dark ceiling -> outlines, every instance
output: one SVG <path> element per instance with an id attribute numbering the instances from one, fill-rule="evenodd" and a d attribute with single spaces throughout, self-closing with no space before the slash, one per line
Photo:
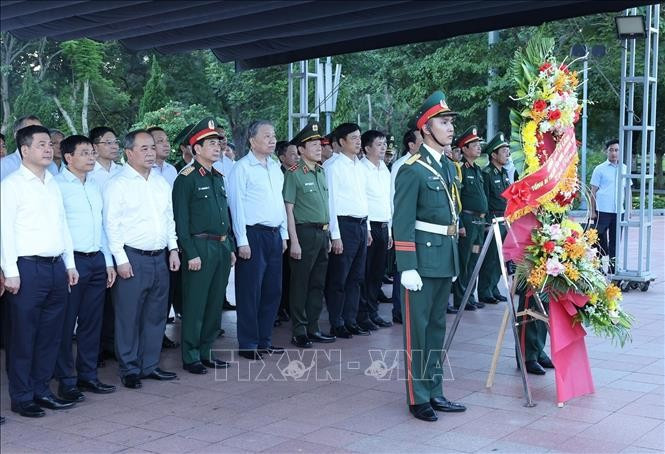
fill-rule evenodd
<path id="1" fill-rule="evenodd" d="M 87 37 L 98 41 L 118 40 L 131 51 L 152 50 L 163 53 L 185 52 L 197 49 L 211 49 L 222 62 L 234 61 L 242 69 L 262 67 L 305 59 L 425 41 L 519 26 L 535 25 L 554 20 L 603 12 L 618 12 L 624 9 L 654 2 L 648 1 L 411 1 L 345 1 L 329 0 L 199 1 L 151 0 L 103 1 L 0 1 L 0 30 L 25 40 L 44 37 L 60 41 Z"/>

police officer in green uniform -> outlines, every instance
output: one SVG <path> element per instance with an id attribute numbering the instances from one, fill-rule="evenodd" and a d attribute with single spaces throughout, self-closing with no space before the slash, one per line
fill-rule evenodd
<path id="1" fill-rule="evenodd" d="M 453 285 L 454 306 L 459 309 L 464 293 L 470 284 L 475 290 L 476 282 L 470 282 L 470 277 L 477 262 L 484 239 L 485 219 L 488 207 L 487 198 L 485 193 L 483 173 L 480 167 L 474 162 L 480 155 L 481 151 L 480 138 L 477 133 L 477 126 L 471 126 L 461 134 L 456 143 L 461 150 L 463 156 L 460 162 L 461 181 L 462 180 L 460 193 L 461 209 L 459 227 L 459 251 L 460 271 L 459 276 Z M 476 301 L 472 291 L 465 309 L 469 310 L 484 307 L 483 303 Z"/>
<path id="2" fill-rule="evenodd" d="M 488 203 L 488 213 L 487 222 L 491 225 L 491 221 L 496 217 L 503 217 L 506 206 L 506 199 L 501 195 L 510 185 L 508 174 L 504 167 L 507 163 L 510 156 L 510 150 L 509 145 L 506 141 L 502 132 L 498 132 L 483 148 L 483 152 L 488 154 L 489 164 L 483 169 L 484 177 L 484 188 Z M 478 289 L 478 300 L 489 305 L 508 300 L 499 292 L 497 285 L 501 276 L 500 259 L 494 239 L 487 252 L 481 268 Z M 500 222 L 500 228 L 502 239 L 506 236 L 505 222 Z M 488 234 L 493 235 L 491 226 L 488 230 Z"/>
<path id="3" fill-rule="evenodd" d="M 315 122 L 309 124 L 292 139 L 291 143 L 297 146 L 301 160 L 286 171 L 284 177 L 283 195 L 285 203 L 290 241 L 289 256 L 291 269 L 289 302 L 293 333 L 292 344 L 300 348 L 310 348 L 313 342 L 330 343 L 335 341 L 335 337 L 324 335 L 320 330 L 318 324 L 323 305 L 323 293 L 328 263 L 328 254 L 331 248 L 328 228 L 329 220 L 328 191 L 323 167 L 318 163 L 321 159 L 321 126 Z"/>
<path id="4" fill-rule="evenodd" d="M 418 152 L 407 160 L 397 173 L 394 202 L 393 230 L 398 272 L 401 272 L 403 325 L 404 329 L 407 402 L 412 415 L 421 420 L 434 421 L 438 419 L 435 411 L 452 412 L 465 411 L 465 406 L 447 400 L 443 395 L 442 352 L 446 326 L 446 309 L 453 279 L 459 272 L 457 252 L 457 215 L 455 205 L 455 166 L 443 153 L 445 145 L 450 145 L 454 135 L 453 117 L 457 114 L 448 109 L 443 92 L 435 91 L 424 103 L 415 116 L 414 123 L 423 136 L 423 144 Z"/>
<path id="5" fill-rule="evenodd" d="M 183 267 L 182 351 L 183 369 L 195 374 L 205 374 L 208 368 L 227 367 L 228 363 L 214 357 L 212 349 L 220 328 L 222 306 L 231 266 L 235 261 L 234 246 L 231 236 L 231 226 L 226 191 L 222 174 L 212 167 L 213 163 L 219 160 L 222 152 L 214 118 L 204 118 L 190 131 L 188 141 L 194 153 L 194 161 L 177 176 L 173 191 L 173 203 L 177 234 L 187 265 Z"/>

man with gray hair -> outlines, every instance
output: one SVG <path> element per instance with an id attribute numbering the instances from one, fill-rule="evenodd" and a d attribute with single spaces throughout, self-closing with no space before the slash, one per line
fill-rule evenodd
<path id="1" fill-rule="evenodd" d="M 60 169 L 67 164 L 63 164 L 63 160 L 62 153 L 60 147 L 61 142 L 65 139 L 65 135 L 63 132 L 58 129 L 51 128 L 53 129 L 49 129 L 49 134 L 51 139 L 53 151 L 53 161 L 57 168 L 59 173 Z"/>
<path id="2" fill-rule="evenodd" d="M 145 130 L 136 130 L 127 134 L 124 141 L 127 164 L 107 183 L 104 193 L 104 223 L 109 249 L 116 260 L 118 278 L 112 290 L 115 312 L 115 352 L 119 363 L 122 382 L 126 387 L 136 389 L 142 387 L 141 378 L 168 380 L 177 378 L 175 373 L 161 370 L 158 366 L 167 315 L 166 310 L 168 301 L 169 277 L 168 270 L 175 271 L 179 269 L 178 247 L 172 208 L 171 187 L 163 177 L 151 171 L 156 159 L 155 143 L 151 134 Z M 168 262 L 165 255 L 168 246 Z"/>
<path id="3" fill-rule="evenodd" d="M 278 162 L 273 156 L 276 144 L 274 127 L 269 121 L 256 121 L 248 129 L 250 152 L 234 165 L 229 176 L 229 198 L 234 232 L 238 249 L 235 278 L 237 321 L 237 332 L 240 356 L 257 361 L 263 354 L 283 353 L 283 349 L 272 345 L 272 329 L 280 301 L 282 274 L 282 254 L 286 250 L 288 237 L 285 206 L 282 197 L 283 176 Z"/>
<path id="4" fill-rule="evenodd" d="M 20 168 L 22 161 L 21 154 L 19 153 L 17 148 L 14 152 L 0 159 L 0 181 L 4 180 L 7 176 Z M 14 139 L 19 130 L 25 127 L 35 125 L 42 125 L 42 124 L 39 118 L 33 115 L 26 115 L 18 118 L 13 125 L 13 131 Z M 58 167 L 53 161 L 48 165 L 47 169 L 52 175 L 56 175 L 58 172 Z"/>

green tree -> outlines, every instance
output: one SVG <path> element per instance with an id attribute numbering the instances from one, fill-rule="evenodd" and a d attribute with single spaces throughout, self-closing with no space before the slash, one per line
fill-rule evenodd
<path id="1" fill-rule="evenodd" d="M 153 56 L 150 72 L 150 76 L 146 84 L 144 93 L 139 106 L 139 118 L 143 118 L 146 113 L 158 110 L 166 105 L 168 101 L 166 94 L 166 88 L 162 71 L 160 66 L 155 56 Z"/>

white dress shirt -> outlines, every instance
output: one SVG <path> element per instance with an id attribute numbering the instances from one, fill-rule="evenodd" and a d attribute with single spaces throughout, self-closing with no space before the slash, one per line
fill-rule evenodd
<path id="1" fill-rule="evenodd" d="M 95 182 L 87 178 L 83 184 L 65 165 L 55 179 L 61 191 L 66 216 L 72 239 L 74 251 L 89 253 L 99 251 L 103 253 L 107 267 L 114 266 L 103 227 L 103 199 L 101 190 Z"/>
<path id="2" fill-rule="evenodd" d="M 178 172 L 175 167 L 168 162 L 164 161 L 160 167 L 156 164 L 153 165 L 151 172 L 162 176 L 169 184 L 172 188 L 174 184 L 176 178 L 178 174 Z"/>
<path id="3" fill-rule="evenodd" d="M 324 171 L 328 171 L 327 170 L 334 161 L 338 158 L 340 154 L 338 153 L 333 153 L 330 158 L 323 163 L 323 164 Z"/>
<path id="4" fill-rule="evenodd" d="M 286 213 L 282 193 L 284 178 L 279 163 L 270 157 L 266 157 L 266 165 L 262 164 L 251 150 L 247 155 L 236 162 L 232 169 L 228 178 L 228 192 L 234 232 L 238 246 L 244 246 L 248 245 L 246 226 L 258 224 L 273 227 L 279 227 L 282 239 L 288 239 Z"/>
<path id="5" fill-rule="evenodd" d="M 398 172 L 401 167 L 412 155 L 407 152 L 393 163 L 390 173 L 390 195 L 391 213 L 394 213 L 394 205 L 395 185 L 396 177 Z"/>
<path id="6" fill-rule="evenodd" d="M 168 247 L 169 250 L 177 249 L 177 239 L 172 205 L 171 188 L 166 180 L 152 171 L 147 180 L 129 165 L 125 165 L 114 177 L 109 180 L 104 191 L 104 225 L 110 251 L 113 255 L 118 265 L 127 263 L 128 259 L 124 249 L 125 245 L 133 248 L 152 251 Z"/>
<path id="7" fill-rule="evenodd" d="M 22 161 L 21 155 L 17 150 L 12 153 L 0 159 L 0 181 L 4 180 L 8 175 L 16 171 L 21 167 Z M 58 167 L 53 161 L 46 169 L 53 175 L 57 175 L 59 171 Z"/>
<path id="8" fill-rule="evenodd" d="M 43 182 L 25 166 L 21 165 L 18 170 L 12 173 L 0 183 L 0 204 L 1 208 L 0 223 L 0 265 L 6 277 L 19 277 L 17 262 L 18 257 L 35 255 L 50 257 L 62 255 L 67 269 L 75 269 L 71 237 L 66 218 L 61 195 L 58 185 L 50 173 L 46 171 Z"/>
<path id="9" fill-rule="evenodd" d="M 356 156 L 353 160 L 340 153 L 336 159 L 331 163 L 325 171 L 329 194 L 330 224 L 331 239 L 341 239 L 337 216 L 350 216 L 359 218 L 368 217 L 368 208 L 365 167 Z M 369 218 L 367 222 L 369 229 Z"/>
<path id="10" fill-rule="evenodd" d="M 365 157 L 361 161 L 365 169 L 368 210 L 368 217 L 371 222 L 391 222 L 390 184 L 390 172 L 384 162 L 381 159 L 378 166 L 374 165 L 370 160 Z"/>
<path id="11" fill-rule="evenodd" d="M 112 161 L 108 172 L 99 162 L 95 162 L 95 165 L 92 171 L 88 173 L 87 178 L 95 182 L 103 192 L 109 179 L 122 170 L 123 166 L 119 165 Z"/>
<path id="12" fill-rule="evenodd" d="M 619 179 L 618 164 L 614 164 L 607 160 L 594 168 L 591 179 L 590 184 L 599 188 L 598 189 L 595 196 L 596 200 L 596 209 L 598 212 L 613 213 L 618 213 L 618 207 L 623 205 L 623 198 L 624 192 L 622 187 L 621 199 L 621 203 L 617 204 L 617 184 Z M 623 171 L 627 173 L 627 167 L 623 163 Z"/>

